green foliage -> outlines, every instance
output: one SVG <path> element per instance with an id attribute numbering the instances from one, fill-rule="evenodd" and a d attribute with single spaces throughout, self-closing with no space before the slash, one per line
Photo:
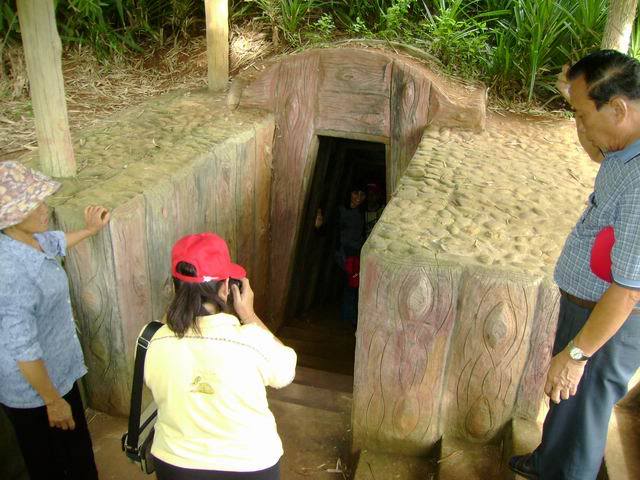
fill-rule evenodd
<path id="1" fill-rule="evenodd" d="M 442 0 L 439 5 L 440 9 L 438 15 L 427 14 L 427 19 L 420 24 L 421 36 L 426 39 L 426 47 L 446 65 L 448 65 L 451 72 L 467 77 L 474 77 L 481 76 L 487 69 L 492 49 L 489 43 L 490 37 L 486 22 L 482 22 L 468 16 L 463 12 L 461 0 L 456 0 L 449 2 Z"/>
<path id="2" fill-rule="evenodd" d="M 583 0 L 579 3 L 572 0 L 511 0 L 503 3 L 512 13 L 501 18 L 492 29 L 494 49 L 487 75 L 498 92 L 504 95 L 517 95 L 530 102 L 537 98 L 548 98 L 556 94 L 554 86 L 557 73 L 565 63 L 570 63 L 586 53 L 598 47 L 601 40 L 607 9 L 607 0 Z"/>
<path id="3" fill-rule="evenodd" d="M 97 55 L 102 58 L 115 54 L 120 54 L 127 50 L 141 50 L 141 44 L 150 40 L 156 45 L 164 43 L 168 39 L 176 39 L 189 36 L 197 22 L 201 22 L 204 16 L 204 3 L 200 0 L 56 0 L 56 17 L 59 34 L 64 44 L 79 44 L 92 46 Z M 13 21 L 16 9 L 15 1 L 0 4 L 0 38 L 4 38 L 5 42 L 19 39 L 19 26 L 17 20 Z"/>
<path id="4" fill-rule="evenodd" d="M 629 54 L 640 60 L 640 17 L 637 17 L 634 25 L 631 38 Z"/>
<path id="5" fill-rule="evenodd" d="M 324 6 L 325 2 L 318 0 L 280 0 L 281 18 L 281 26 L 286 38 L 294 43 L 300 43 L 300 30 L 308 25 L 309 18 L 312 12 L 319 9 Z"/>
<path id="6" fill-rule="evenodd" d="M 361 17 L 357 16 L 355 20 L 349 27 L 348 32 L 357 36 L 370 36 L 371 32 L 367 25 Z"/>
<path id="7" fill-rule="evenodd" d="M 9 3 L 0 4 L 0 60 L 5 46 L 11 37 L 19 28 L 17 15 L 12 7 Z"/>
<path id="8" fill-rule="evenodd" d="M 325 40 L 331 38 L 336 29 L 336 26 L 334 22 L 333 17 L 329 14 L 324 12 L 320 17 L 314 24 L 314 29 L 318 32 L 320 39 Z"/>
<path id="9" fill-rule="evenodd" d="M 334 0 L 332 7 L 343 28 L 348 31 L 352 31 L 354 22 L 365 27 L 368 32 L 371 29 L 375 30 L 380 23 L 381 14 L 385 12 L 387 7 L 392 3 L 384 0 Z"/>
<path id="10" fill-rule="evenodd" d="M 553 100 L 555 77 L 562 66 L 597 48 L 600 43 L 608 10 L 609 0 L 251 0 L 229 0 L 231 22 L 237 23 L 256 19 L 272 32 L 274 42 L 298 46 L 310 41 L 325 41 L 341 35 L 395 39 L 418 46 L 437 56 L 452 73 L 485 81 L 499 95 L 531 102 Z M 204 4 L 203 0 L 55 0 L 59 32 L 65 44 L 89 44 L 102 57 L 138 49 L 150 43 L 155 46 L 203 32 Z M 15 15 L 15 0 L 0 0 L 0 55 L 6 42 L 19 39 L 19 24 Z M 640 24 L 636 23 L 629 53 L 640 58 Z"/>
<path id="11" fill-rule="evenodd" d="M 282 32 L 286 40 L 293 45 L 301 45 L 301 32 L 307 28 L 314 13 L 318 13 L 322 7 L 328 4 L 322 0 L 247 0 L 255 3 L 263 18 L 267 20 L 273 32 L 273 39 L 278 38 L 278 32 Z"/>
<path id="12" fill-rule="evenodd" d="M 409 16 L 412 5 L 415 3 L 415 0 L 394 0 L 382 15 L 385 32 L 398 36 L 403 32 L 409 21 Z"/>

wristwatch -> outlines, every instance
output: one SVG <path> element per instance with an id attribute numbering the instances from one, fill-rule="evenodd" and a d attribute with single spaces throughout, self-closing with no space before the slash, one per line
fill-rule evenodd
<path id="1" fill-rule="evenodd" d="M 583 350 L 578 347 L 575 345 L 573 340 L 571 340 L 568 345 L 569 352 L 569 356 L 574 360 L 583 362 L 588 360 L 590 357 L 584 354 Z"/>

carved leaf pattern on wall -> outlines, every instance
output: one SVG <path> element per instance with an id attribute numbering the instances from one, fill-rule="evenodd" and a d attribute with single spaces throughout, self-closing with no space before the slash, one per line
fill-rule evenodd
<path id="1" fill-rule="evenodd" d="M 392 439 L 398 448 L 406 449 L 424 442 L 435 442 L 441 434 L 438 418 L 444 375 L 444 366 L 449 335 L 455 314 L 455 300 L 451 294 L 458 290 L 450 286 L 458 281 L 454 275 L 438 274 L 433 270 L 417 267 L 386 266 L 380 269 L 373 261 L 366 264 L 365 283 L 360 301 L 361 318 L 368 318 L 359 340 L 362 344 L 356 360 L 356 382 L 354 408 L 364 407 L 364 415 L 354 414 L 354 434 L 356 443 Z"/>
<path id="2" fill-rule="evenodd" d="M 454 435 L 474 441 L 487 442 L 500 431 L 512 413 L 518 386 L 529 350 L 528 342 L 536 299 L 537 287 L 517 286 L 470 274 L 463 283 L 461 306 L 454 333 L 450 357 L 449 392 L 456 401 L 453 405 L 449 404 L 447 430 Z"/>

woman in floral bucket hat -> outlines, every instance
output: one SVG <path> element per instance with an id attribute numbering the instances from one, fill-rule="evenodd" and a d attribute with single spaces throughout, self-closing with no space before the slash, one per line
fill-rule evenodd
<path id="1" fill-rule="evenodd" d="M 48 231 L 49 215 L 44 200 L 59 189 L 59 183 L 16 162 L 2 162 L 0 168 L 0 309 L 0 403 L 13 425 L 31 480 L 50 479 L 76 479 L 89 480 L 98 478 L 82 402 L 76 381 L 86 373 L 83 356 L 75 329 L 66 274 L 56 259 L 80 241 L 99 232 L 109 222 L 109 213 L 102 207 L 90 206 L 85 209 L 85 229 L 72 232 Z"/>

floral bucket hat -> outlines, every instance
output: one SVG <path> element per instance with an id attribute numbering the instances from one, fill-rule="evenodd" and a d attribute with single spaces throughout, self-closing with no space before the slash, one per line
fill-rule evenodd
<path id="1" fill-rule="evenodd" d="M 20 223 L 46 198 L 54 193 L 60 188 L 61 184 L 54 180 L 17 162 L 7 161 L 0 163 L 0 230 Z"/>

